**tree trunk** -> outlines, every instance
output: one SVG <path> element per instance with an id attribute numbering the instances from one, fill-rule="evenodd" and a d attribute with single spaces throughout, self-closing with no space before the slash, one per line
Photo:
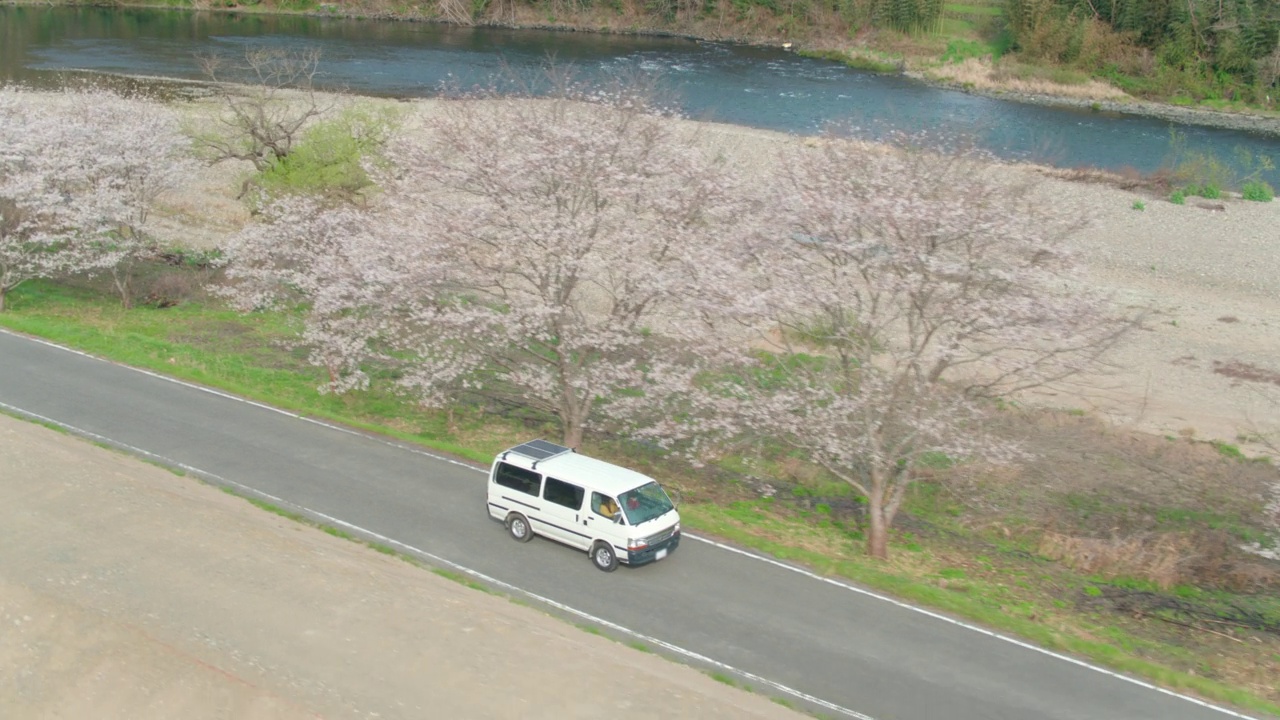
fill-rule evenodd
<path id="1" fill-rule="evenodd" d="M 582 443 L 584 433 L 584 429 L 581 422 L 577 421 L 570 421 L 565 423 L 563 433 L 563 444 L 567 447 L 577 449 Z"/>
<path id="2" fill-rule="evenodd" d="M 881 560 L 888 560 L 888 535 L 889 523 L 886 516 L 884 502 L 884 493 L 882 488 L 875 487 L 868 497 L 868 508 L 869 528 L 867 536 L 867 553 L 870 557 Z"/>
<path id="3" fill-rule="evenodd" d="M 5 308 L 5 302 L 8 292 L 6 288 L 0 285 L 0 312 L 3 312 Z"/>
<path id="4" fill-rule="evenodd" d="M 131 286 L 131 279 L 128 274 L 122 275 L 118 267 L 112 269 L 113 280 L 118 292 L 121 296 L 122 308 L 126 310 L 132 308 Z"/>

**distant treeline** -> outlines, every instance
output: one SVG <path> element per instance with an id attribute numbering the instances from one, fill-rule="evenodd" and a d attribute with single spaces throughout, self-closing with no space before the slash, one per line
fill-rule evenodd
<path id="1" fill-rule="evenodd" d="M 923 38 L 943 33 L 947 16 L 976 16 L 988 19 L 974 27 L 999 50 L 1015 52 L 1021 59 L 1072 67 L 1107 78 L 1123 88 L 1142 95 L 1265 102 L 1280 77 L 1280 0 L 944 0 L 426 0 L 416 5 L 393 0 L 213 0 L 230 4 L 250 5 L 260 3 L 288 9 L 335 9 L 401 16 L 419 14 L 460 23 L 564 23 L 596 28 L 650 27 L 696 35 L 765 38 L 848 38 L 872 29 L 892 30 Z"/>
<path id="2" fill-rule="evenodd" d="M 1166 84 L 1184 83 L 1182 90 L 1189 96 L 1219 95 L 1226 99 L 1256 100 L 1275 90 L 1280 73 L 1280 0 L 1004 0 L 1005 20 L 1014 49 L 1024 57 L 1080 67 L 1092 71 L 1128 76 Z M 1161 88 L 1176 96 L 1179 87 Z M 1198 86 L 1187 84 L 1192 77 L 1200 81 Z"/>

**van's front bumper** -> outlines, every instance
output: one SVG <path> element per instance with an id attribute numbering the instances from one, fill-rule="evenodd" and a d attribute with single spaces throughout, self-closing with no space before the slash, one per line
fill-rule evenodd
<path id="1" fill-rule="evenodd" d="M 666 557 L 678 547 L 680 539 L 680 532 L 676 531 L 667 539 L 638 551 L 628 551 L 626 563 L 633 566 L 646 564 L 659 559 L 659 555 Z"/>

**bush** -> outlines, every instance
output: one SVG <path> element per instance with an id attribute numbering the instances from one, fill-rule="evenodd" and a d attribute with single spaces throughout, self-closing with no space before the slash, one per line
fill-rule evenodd
<path id="1" fill-rule="evenodd" d="M 1171 203 L 1179 205 L 1185 205 L 1185 193 L 1181 190 L 1175 190 L 1171 195 L 1169 199 Z"/>
<path id="2" fill-rule="evenodd" d="M 1145 211 L 1145 203 L 1140 200 L 1135 200 L 1132 205 L 1132 209 L 1140 211 Z"/>
<path id="3" fill-rule="evenodd" d="M 949 42 L 941 58 L 943 63 L 958 63 L 970 58 L 978 58 L 994 53 L 990 47 L 983 43 L 976 41 L 956 39 Z"/>
<path id="4" fill-rule="evenodd" d="M 1274 196 L 1274 189 L 1267 182 L 1258 180 L 1253 180 L 1244 183 L 1242 186 L 1242 197 L 1246 200 L 1260 202 L 1269 202 L 1273 200 Z"/>
<path id="5" fill-rule="evenodd" d="M 142 304 L 162 309 L 179 305 L 197 298 L 202 289 L 201 279 L 189 271 L 174 271 L 170 270 L 161 274 L 153 280 L 143 297 Z"/>
<path id="6" fill-rule="evenodd" d="M 318 121 L 304 132 L 298 143 L 288 155 L 275 161 L 259 176 L 260 186 L 269 193 L 295 192 L 339 195 L 348 199 L 373 184 L 363 166 L 366 160 L 380 158 L 383 148 L 398 125 L 398 116 L 390 110 L 359 106 L 348 108 L 334 119 Z"/>

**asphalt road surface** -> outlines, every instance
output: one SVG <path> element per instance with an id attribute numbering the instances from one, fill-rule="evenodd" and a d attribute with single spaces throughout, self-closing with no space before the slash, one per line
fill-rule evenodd
<path id="1" fill-rule="evenodd" d="M 1244 716 L 1169 693 L 743 553 L 688 538 L 668 560 L 604 575 L 580 552 L 540 539 L 523 546 L 510 540 L 500 524 L 487 519 L 482 472 L 379 438 L 315 423 L 259 405 L 0 332 L 0 408 L 26 413 L 305 508 L 471 570 L 560 607 L 722 665 L 720 671 L 741 673 L 747 683 L 810 698 L 826 715 L 884 720 L 1210 720 Z"/>

